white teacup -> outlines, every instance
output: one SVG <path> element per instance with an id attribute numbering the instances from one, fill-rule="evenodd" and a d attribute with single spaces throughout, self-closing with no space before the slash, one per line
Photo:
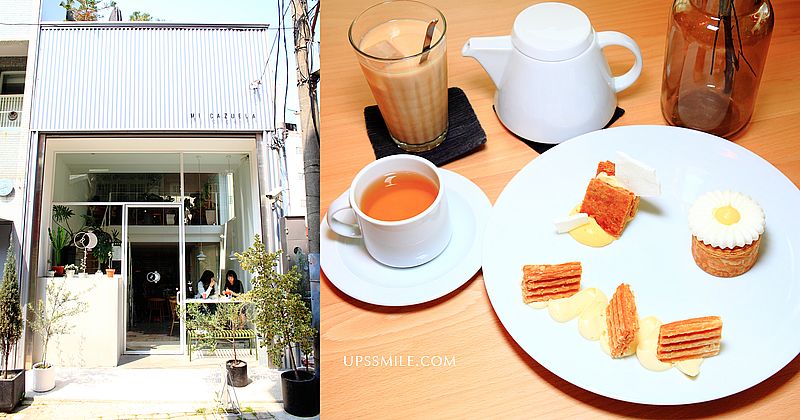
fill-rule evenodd
<path id="1" fill-rule="evenodd" d="M 347 194 L 341 196 L 330 205 L 327 214 L 327 221 L 332 231 L 340 235 L 352 238 L 363 238 L 366 249 L 375 260 L 386 265 L 400 268 L 417 266 L 429 262 L 441 253 L 448 245 L 452 231 L 449 215 L 444 184 L 435 165 L 423 158 L 412 155 L 403 154 L 385 157 L 372 162 L 360 170 L 353 180 Z M 424 176 L 434 184 L 438 190 L 435 199 L 427 208 L 417 215 L 401 220 L 391 221 L 379 220 L 366 214 L 360 207 L 366 188 L 387 174 L 397 172 L 411 172 Z"/>

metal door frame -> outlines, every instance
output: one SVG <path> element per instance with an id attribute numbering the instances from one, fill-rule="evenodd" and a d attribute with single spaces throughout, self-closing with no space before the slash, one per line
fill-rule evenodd
<path id="1" fill-rule="evenodd" d="M 129 209 L 136 208 L 172 208 L 177 209 L 177 214 L 176 218 L 178 223 L 179 241 L 179 282 L 180 288 L 178 295 L 177 304 L 182 308 L 186 297 L 185 248 L 185 225 L 183 215 L 184 214 L 183 203 L 147 202 L 149 203 L 129 203 L 123 204 L 122 227 L 123 254 L 122 263 L 122 274 L 125 286 L 125 306 L 123 310 L 124 325 L 123 354 L 137 354 L 141 355 L 158 354 L 170 354 L 183 355 L 186 351 L 186 330 L 183 318 L 180 319 L 179 329 L 180 337 L 179 351 L 127 350 L 128 314 L 127 300 L 128 282 L 130 280 L 128 276 L 129 264 L 128 252 L 129 248 L 128 225 L 128 219 Z"/>

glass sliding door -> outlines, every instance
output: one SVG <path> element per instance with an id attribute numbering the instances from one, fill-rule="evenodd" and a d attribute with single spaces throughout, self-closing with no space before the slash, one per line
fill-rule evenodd
<path id="1" fill-rule="evenodd" d="M 183 208 L 181 204 L 153 203 L 125 204 L 123 212 L 123 245 L 126 251 L 122 264 L 122 272 L 126 282 L 125 337 L 125 354 L 182 354 L 185 341 L 185 332 L 179 314 L 179 306 L 186 296 Z"/>

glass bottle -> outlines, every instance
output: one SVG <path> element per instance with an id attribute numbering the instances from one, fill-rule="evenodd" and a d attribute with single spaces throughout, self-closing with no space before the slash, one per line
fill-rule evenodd
<path id="1" fill-rule="evenodd" d="M 672 7 L 667 38 L 661 98 L 662 113 L 668 124 L 691 128 L 728 138 L 743 128 L 751 118 L 774 24 L 774 14 L 769 0 L 675 0 Z"/>

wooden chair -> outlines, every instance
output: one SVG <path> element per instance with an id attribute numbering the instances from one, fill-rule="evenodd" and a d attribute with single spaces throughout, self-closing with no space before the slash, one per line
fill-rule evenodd
<path id="1" fill-rule="evenodd" d="M 177 310 L 177 301 L 176 297 L 170 297 L 168 300 L 172 319 L 169 336 L 172 336 L 174 327 L 176 324 L 180 325 L 180 319 Z"/>
<path id="2" fill-rule="evenodd" d="M 154 322 L 158 321 L 160 322 L 165 319 L 164 312 L 165 305 L 166 299 L 162 297 L 147 297 L 148 317 L 149 321 Z"/>

